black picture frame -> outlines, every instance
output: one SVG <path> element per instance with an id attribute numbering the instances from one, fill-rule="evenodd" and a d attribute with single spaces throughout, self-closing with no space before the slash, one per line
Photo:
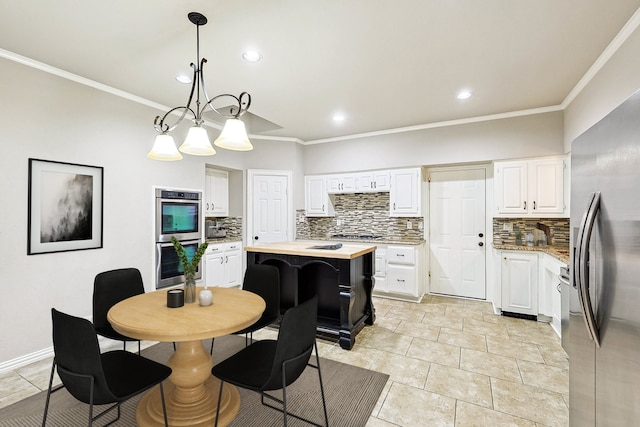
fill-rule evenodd
<path id="1" fill-rule="evenodd" d="M 27 255 L 103 248 L 103 167 L 53 161 L 29 158 L 28 195 L 28 232 Z"/>

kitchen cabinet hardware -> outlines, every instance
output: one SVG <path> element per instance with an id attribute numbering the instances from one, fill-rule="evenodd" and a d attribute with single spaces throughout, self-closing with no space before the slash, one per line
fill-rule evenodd
<path id="1" fill-rule="evenodd" d="M 484 243 L 483 242 L 479 242 L 478 244 L 480 247 L 484 246 Z"/>
<path id="2" fill-rule="evenodd" d="M 485 236 L 484 235 L 483 233 L 479 233 L 479 237 L 481 238 Z"/>

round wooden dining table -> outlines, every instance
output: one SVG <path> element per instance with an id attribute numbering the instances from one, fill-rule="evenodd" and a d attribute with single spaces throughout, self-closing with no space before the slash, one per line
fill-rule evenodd
<path id="1" fill-rule="evenodd" d="M 266 306 L 264 300 L 256 294 L 238 289 L 216 287 L 211 289 L 213 293 L 213 303 L 208 306 L 200 306 L 197 301 L 178 308 L 167 308 L 167 291 L 158 291 L 141 294 L 119 302 L 108 311 L 108 319 L 115 330 L 124 335 L 141 340 L 176 342 L 177 348 L 168 361 L 173 372 L 164 386 L 165 400 L 170 426 L 212 426 L 215 421 L 220 381 L 211 375 L 214 360 L 205 348 L 202 340 L 230 334 L 249 326 L 259 319 Z M 159 387 L 154 387 L 141 398 L 136 411 L 136 418 L 138 426 L 165 426 Z M 220 426 L 228 425 L 238 413 L 240 405 L 239 391 L 232 385 L 225 383 L 223 388 L 219 421 Z"/>

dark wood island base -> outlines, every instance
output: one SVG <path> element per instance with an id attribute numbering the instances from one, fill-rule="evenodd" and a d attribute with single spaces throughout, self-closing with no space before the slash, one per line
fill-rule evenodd
<path id="1" fill-rule="evenodd" d="M 246 247 L 247 255 L 247 264 L 264 264 L 276 266 L 279 270 L 281 283 L 281 310 L 283 311 L 304 301 L 316 294 L 318 295 L 318 331 L 338 336 L 340 347 L 349 350 L 354 346 L 356 334 L 366 325 L 372 325 L 375 320 L 375 311 L 371 297 L 374 284 L 375 258 L 376 246 L 362 245 L 344 245 L 336 250 L 312 249 L 313 242 L 280 242 L 276 243 Z"/>

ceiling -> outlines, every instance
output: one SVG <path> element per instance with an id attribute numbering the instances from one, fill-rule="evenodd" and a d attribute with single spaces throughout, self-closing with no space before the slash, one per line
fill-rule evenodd
<path id="1" fill-rule="evenodd" d="M 249 123 L 250 134 L 293 138 L 310 142 L 358 134 L 524 110 L 559 106 L 640 6 L 640 0 L 305 0 L 237 0 L 233 1 L 157 0 L 66 0 L 46 1 L 0 0 L 0 48 L 127 92 L 171 108 L 186 103 L 190 86 L 175 81 L 176 74 L 191 73 L 190 63 L 196 61 L 196 29 L 187 19 L 187 12 L 200 11 L 210 21 L 200 29 L 201 55 L 209 60 L 203 69 L 209 94 L 251 92 L 251 111 L 257 123 Z M 247 48 L 257 49 L 264 58 L 255 64 L 244 61 L 240 56 Z M 457 91 L 468 87 L 474 95 L 463 102 L 455 98 Z M 331 119 L 335 112 L 343 112 L 345 120 L 337 124 Z"/>

